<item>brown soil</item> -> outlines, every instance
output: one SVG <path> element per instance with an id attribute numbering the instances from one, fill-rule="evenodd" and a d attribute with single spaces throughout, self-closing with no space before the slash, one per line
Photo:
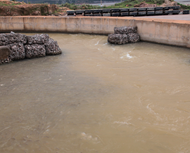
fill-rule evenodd
<path id="1" fill-rule="evenodd" d="M 149 4 L 145 2 L 142 2 L 139 4 L 134 5 L 134 7 L 157 7 L 157 4 Z"/>
<path id="2" fill-rule="evenodd" d="M 142 2 L 139 4 L 134 5 L 134 7 L 155 7 L 159 6 L 160 5 L 154 4 L 149 4 L 145 2 Z M 174 6 L 178 6 L 176 1 L 175 3 L 174 1 L 172 2 L 168 0 L 166 0 L 164 1 L 166 2 L 161 5 L 160 6 L 161 7 Z"/>
<path id="3" fill-rule="evenodd" d="M 161 7 L 174 6 L 178 6 L 177 2 L 174 1 L 172 2 L 168 0 L 165 0 L 165 3 L 162 4 Z"/>
<path id="4" fill-rule="evenodd" d="M 66 10 L 69 9 L 65 7 L 59 8 L 57 5 L 53 4 L 27 4 L 23 2 L 4 1 L 0 1 L 0 16 L 28 16 L 26 15 L 32 16 L 32 15 L 37 16 L 52 15 L 59 16 L 63 16 L 66 14 Z"/>

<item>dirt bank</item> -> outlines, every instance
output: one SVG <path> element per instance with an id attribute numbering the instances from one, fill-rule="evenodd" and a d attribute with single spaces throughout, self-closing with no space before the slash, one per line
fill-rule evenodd
<path id="1" fill-rule="evenodd" d="M 0 16 L 20 16 L 35 15 L 33 16 L 50 15 L 61 16 L 66 14 L 67 7 L 61 8 L 60 9 L 57 5 L 53 4 L 27 4 L 23 2 L 4 1 L 0 1 Z"/>

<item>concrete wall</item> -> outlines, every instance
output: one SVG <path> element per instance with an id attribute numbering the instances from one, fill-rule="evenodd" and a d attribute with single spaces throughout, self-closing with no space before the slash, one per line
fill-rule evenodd
<path id="1" fill-rule="evenodd" d="M 23 17 L 19 16 L 11 17 L 0 17 L 0 32 L 8 32 L 12 31 L 27 32 L 59 32 L 66 33 L 64 32 L 73 33 L 79 33 L 102 34 L 107 34 L 112 33 L 115 26 L 138 26 L 138 32 L 141 36 L 141 40 L 165 44 L 181 46 L 190 47 L 190 21 L 183 21 L 173 20 L 145 18 L 123 17 L 118 18 L 116 17 L 56 17 L 52 16 L 40 17 L 29 16 Z"/>

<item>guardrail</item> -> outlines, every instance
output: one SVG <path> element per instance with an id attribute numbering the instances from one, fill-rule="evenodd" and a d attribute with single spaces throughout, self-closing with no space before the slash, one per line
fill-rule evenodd
<path id="1" fill-rule="evenodd" d="M 70 16 L 75 16 L 79 15 L 88 16 L 119 16 L 123 17 L 128 16 L 145 16 L 162 15 L 175 15 L 180 13 L 180 6 L 170 6 L 168 7 L 159 7 L 141 8 L 130 8 L 112 9 L 106 9 L 88 10 L 81 10 L 71 11 L 67 11 L 67 15 Z M 183 11 L 183 14 L 189 14 L 189 12 L 190 11 L 187 10 Z"/>

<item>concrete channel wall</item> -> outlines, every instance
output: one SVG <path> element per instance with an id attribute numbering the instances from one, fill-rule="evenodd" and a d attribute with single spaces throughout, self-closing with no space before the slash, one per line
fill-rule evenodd
<path id="1" fill-rule="evenodd" d="M 190 47 L 190 21 L 182 21 L 174 20 L 146 18 L 126 17 L 83 17 L 85 16 L 77 17 L 64 17 L 46 16 L 42 17 L 42 16 L 38 17 L 30 16 L 14 16 L 16 17 L 0 16 L 0 32 L 8 32 L 12 31 L 19 32 L 44 32 L 73 33 L 77 33 L 100 34 L 108 34 L 113 33 L 114 27 L 119 26 L 138 26 L 138 32 L 141 36 L 141 40 L 159 43 L 179 46 Z"/>

